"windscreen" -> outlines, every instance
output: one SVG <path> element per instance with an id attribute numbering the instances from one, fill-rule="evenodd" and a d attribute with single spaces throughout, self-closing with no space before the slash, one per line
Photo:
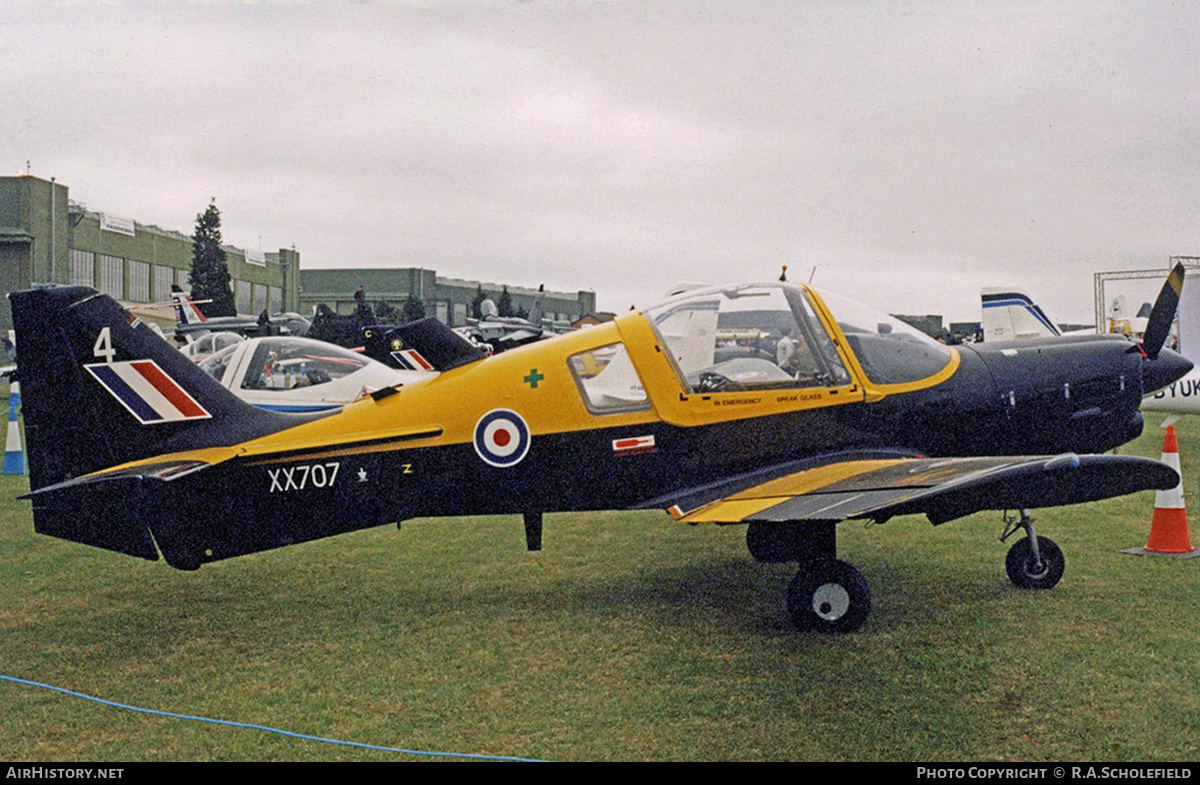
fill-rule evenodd
<path id="1" fill-rule="evenodd" d="M 837 295 L 819 292 L 819 296 L 833 316 L 844 335 L 851 351 L 870 380 L 877 384 L 896 384 L 916 382 L 929 377 L 944 369 L 953 357 L 952 350 L 916 329 L 895 318 Z"/>

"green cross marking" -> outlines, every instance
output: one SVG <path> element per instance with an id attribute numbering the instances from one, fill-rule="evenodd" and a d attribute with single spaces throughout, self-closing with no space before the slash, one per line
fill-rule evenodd
<path id="1" fill-rule="evenodd" d="M 523 381 L 530 384 L 531 388 L 536 389 L 540 381 L 544 379 L 545 375 L 538 372 L 536 368 L 530 370 L 529 376 L 524 377 Z"/>

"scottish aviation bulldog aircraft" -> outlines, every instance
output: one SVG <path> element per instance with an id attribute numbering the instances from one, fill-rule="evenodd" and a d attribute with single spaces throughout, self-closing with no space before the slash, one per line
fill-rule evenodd
<path id="1" fill-rule="evenodd" d="M 187 294 L 177 285 L 172 285 L 172 297 L 176 314 L 175 337 L 181 342 L 188 342 L 217 331 L 233 332 L 250 336 L 276 334 L 303 336 L 309 329 L 310 321 L 299 314 L 288 312 L 272 315 L 264 314 L 258 317 L 232 316 L 207 318 Z"/>
<path id="2" fill-rule="evenodd" d="M 836 523 L 922 513 L 935 525 L 986 509 L 1022 511 L 1003 533 L 1025 532 L 1008 553 L 1007 572 L 1019 587 L 1052 587 L 1064 572 L 1062 550 L 1036 532 L 1026 510 L 1176 486 L 1177 472 L 1153 459 L 1099 454 L 1140 434 L 1142 394 L 1178 379 L 1192 365 L 1161 346 L 1184 278 L 1181 267 L 1168 278 L 1150 334 L 1142 345 L 1114 335 L 1046 340 L 1031 348 L 945 347 L 885 316 L 803 285 L 780 282 L 689 290 L 656 307 L 490 357 L 444 358 L 439 376 L 417 386 L 382 390 L 331 415 L 286 415 L 252 408 L 218 384 L 108 297 L 86 288 L 43 289 L 10 294 L 19 341 L 34 525 L 42 533 L 192 570 L 205 563 L 419 516 L 521 513 L 530 549 L 540 548 L 543 512 L 663 508 L 685 523 L 745 524 L 748 548 L 755 559 L 801 564 L 786 593 L 790 616 L 799 628 L 847 632 L 864 623 L 871 606 L 871 591 L 859 571 L 836 557 Z M 793 335 L 788 371 L 774 364 L 775 346 Z"/>

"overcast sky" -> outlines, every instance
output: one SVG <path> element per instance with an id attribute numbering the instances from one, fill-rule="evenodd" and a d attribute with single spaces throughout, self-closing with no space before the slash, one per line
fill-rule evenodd
<path id="1" fill-rule="evenodd" d="M 652 2 L 97 2 L 31 3 L 15 0 L 0 18 L 0 173 L 55 177 L 90 207 L 190 234 L 197 213 L 215 196 L 227 243 L 270 251 L 295 244 L 304 267 L 421 266 L 454 277 L 596 292 L 599 309 L 619 311 L 650 304 L 675 281 L 773 280 L 787 263 L 790 278 L 814 283 L 890 311 L 978 318 L 981 285 L 1017 285 L 1032 293 L 1057 320 L 1091 321 L 1095 271 L 1166 267 L 1170 254 L 1200 255 L 1200 13 L 1195 2 Z"/>

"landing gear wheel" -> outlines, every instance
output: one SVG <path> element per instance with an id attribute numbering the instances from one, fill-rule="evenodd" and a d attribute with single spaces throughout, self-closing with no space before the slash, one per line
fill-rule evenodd
<path id="1" fill-rule="evenodd" d="M 871 593 L 868 583 L 858 570 L 846 562 L 837 560 L 814 562 L 801 569 L 789 584 L 787 595 L 787 605 L 794 624 L 799 630 L 813 630 L 829 633 L 843 633 L 855 630 L 864 623 L 871 610 Z"/>
<path id="2" fill-rule="evenodd" d="M 1037 542 L 1040 559 L 1035 555 L 1029 538 L 1025 537 L 1015 542 L 1008 552 L 1006 559 L 1006 571 L 1013 584 L 1020 588 L 1047 589 L 1054 587 L 1062 577 L 1065 567 L 1065 560 L 1060 547 L 1050 539 L 1038 535 Z"/>

